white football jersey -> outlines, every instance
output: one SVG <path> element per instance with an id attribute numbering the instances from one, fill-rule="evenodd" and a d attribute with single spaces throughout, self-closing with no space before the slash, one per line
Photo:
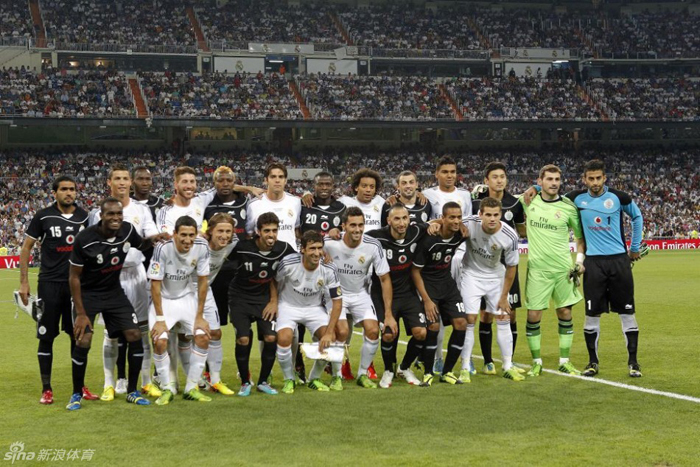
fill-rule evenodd
<path id="1" fill-rule="evenodd" d="M 128 205 L 123 208 L 123 220 L 130 223 L 141 237 L 146 238 L 157 235 L 159 232 L 152 218 L 151 213 L 148 207 L 130 198 Z M 141 265 L 145 261 L 145 257 L 141 251 L 135 248 L 131 248 L 127 253 L 123 266 L 125 268 Z M 98 208 L 92 210 L 89 215 L 88 222 L 89 226 L 93 226 L 99 222 L 101 218 L 101 210 Z"/>
<path id="2" fill-rule="evenodd" d="M 313 271 L 307 270 L 302 263 L 302 256 L 299 252 L 287 256 L 281 261 L 277 271 L 276 278 L 278 289 L 279 302 L 289 306 L 301 308 L 324 306 L 324 297 L 328 291 L 331 297 L 341 298 L 342 292 L 335 265 L 322 263 Z M 331 289 L 336 289 L 331 293 Z"/>
<path id="3" fill-rule="evenodd" d="M 300 226 L 301 202 L 299 197 L 286 193 L 281 200 L 277 201 L 270 200 L 265 192 L 262 197 L 251 200 L 248 204 L 246 216 L 246 232 L 252 236 L 255 232 L 258 217 L 263 213 L 272 212 L 277 215 L 280 222 L 278 234 L 278 240 L 286 242 L 297 250 L 296 228 Z"/>
<path id="4" fill-rule="evenodd" d="M 518 243 L 518 235 L 511 227 L 501 221 L 501 227 L 495 234 L 488 234 L 483 230 L 481 219 L 477 216 L 468 216 L 462 221 L 469 230 L 469 237 L 466 242 L 467 246 L 467 251 L 462 260 L 462 273 L 484 280 L 501 279 L 505 276 L 505 267 L 501 262 L 501 255 L 505 255 L 505 263 L 509 266 L 517 266 L 519 262 Z"/>
<path id="5" fill-rule="evenodd" d="M 428 200 L 431 204 L 432 210 L 431 219 L 438 219 L 442 217 L 442 207 L 448 202 L 453 201 L 459 204 L 462 209 L 462 213 L 464 217 L 468 216 L 472 214 L 472 210 L 471 193 L 466 190 L 460 188 L 456 188 L 451 192 L 443 191 L 437 186 L 422 190 L 422 193 Z"/>
<path id="6" fill-rule="evenodd" d="M 379 276 L 389 273 L 389 266 L 383 250 L 379 241 L 371 237 L 363 235 L 362 242 L 355 248 L 348 247 L 342 239 L 336 240 L 326 239 L 324 247 L 336 267 L 342 290 L 344 294 L 355 294 L 363 292 L 369 292 L 369 283 L 368 278 L 373 266 L 375 272 Z"/>
<path id="7" fill-rule="evenodd" d="M 173 240 L 157 244 L 147 272 L 147 278 L 162 281 L 161 294 L 163 298 L 172 299 L 177 299 L 194 292 L 190 285 L 193 279 L 203 276 L 209 276 L 210 270 L 210 256 L 208 244 L 203 238 L 197 237 L 189 252 L 181 255 L 177 250 Z"/>
<path id="8" fill-rule="evenodd" d="M 368 203 L 362 203 L 355 197 L 341 196 L 338 200 L 347 207 L 353 207 L 351 206 L 359 207 L 362 211 L 365 217 L 365 232 L 381 228 L 382 209 L 385 201 L 381 196 L 377 195 Z"/>
<path id="9" fill-rule="evenodd" d="M 210 248 L 209 269 L 210 267 L 209 278 L 209 284 L 213 283 L 227 258 L 238 242 L 238 238 L 234 236 L 232 243 L 219 250 L 214 250 Z M 197 277 L 192 277 L 192 282 L 196 288 L 197 281 Z"/>
<path id="10" fill-rule="evenodd" d="M 201 231 L 204 218 L 205 207 L 211 202 L 216 194 L 216 189 L 211 189 L 200 193 L 191 199 L 188 206 L 163 205 L 157 215 L 157 227 L 162 232 L 166 232 L 172 235 L 174 232 L 175 225 L 178 219 L 183 216 L 188 216 L 193 218 L 197 224 L 197 232 Z"/>

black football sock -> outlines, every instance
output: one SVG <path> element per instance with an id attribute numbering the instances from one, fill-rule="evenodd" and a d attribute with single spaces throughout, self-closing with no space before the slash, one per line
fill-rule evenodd
<path id="1" fill-rule="evenodd" d="M 396 339 L 389 342 L 382 340 L 380 344 L 381 352 L 384 365 L 385 371 L 395 372 L 396 368 L 397 358 L 397 345 Z"/>
<path id="2" fill-rule="evenodd" d="M 43 388 L 42 391 L 51 390 L 51 379 L 53 355 L 52 351 L 53 347 L 53 340 L 49 341 L 39 340 L 38 350 L 37 353 L 39 364 L 41 379 Z"/>
<path id="3" fill-rule="evenodd" d="M 482 354 L 484 360 L 484 364 L 493 363 L 492 352 L 492 339 L 493 341 L 492 325 L 491 323 L 479 322 L 479 341 Z"/>
<path id="4" fill-rule="evenodd" d="M 277 344 L 276 342 L 264 342 L 261 357 L 261 368 L 258 383 L 259 384 L 266 382 L 274 365 L 276 356 Z M 303 363 L 303 356 L 302 361 Z"/>
<path id="5" fill-rule="evenodd" d="M 417 357 L 420 353 L 419 344 L 421 347 L 423 343 L 418 341 L 415 337 L 411 337 L 407 345 L 406 351 L 402 361 L 400 365 L 400 369 L 403 370 L 409 369 L 412 364 Z"/>
<path id="6" fill-rule="evenodd" d="M 72 353 L 72 369 L 73 391 L 74 394 L 82 394 L 82 388 L 86 385 L 84 383 L 87 365 L 88 355 L 90 349 L 82 347 L 76 345 Z"/>
<path id="7" fill-rule="evenodd" d="M 443 374 L 450 373 L 460 356 L 465 342 L 466 330 L 453 330 L 448 343 L 448 348 L 443 367 Z"/>
<path id="8" fill-rule="evenodd" d="M 236 344 L 235 351 L 235 356 L 242 384 L 249 383 L 249 361 L 252 345 L 250 339 L 248 345 Z"/>
<path id="9" fill-rule="evenodd" d="M 436 356 L 437 346 L 437 342 L 439 331 L 433 331 L 428 328 L 426 338 L 423 344 L 423 348 L 422 352 L 423 356 L 424 374 L 428 374 L 433 375 L 433 370 L 434 363 Z"/>
<path id="10" fill-rule="evenodd" d="M 127 342 L 128 352 L 128 378 L 127 393 L 131 393 L 137 390 L 139 378 L 143 360 L 144 352 L 142 340 L 140 338 L 132 342 Z"/>
<path id="11" fill-rule="evenodd" d="M 117 379 L 126 379 L 126 371 L 127 351 L 128 343 L 123 335 L 120 335 L 118 339 L 118 350 L 116 363 L 117 369 Z"/>
<path id="12" fill-rule="evenodd" d="M 517 324 L 516 322 L 511 322 L 510 325 L 511 330 L 513 338 L 513 348 L 512 353 L 514 357 L 516 347 L 517 339 L 518 335 Z"/>

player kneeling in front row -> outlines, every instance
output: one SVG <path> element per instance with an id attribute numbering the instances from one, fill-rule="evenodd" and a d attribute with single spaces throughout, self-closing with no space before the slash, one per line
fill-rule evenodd
<path id="1" fill-rule="evenodd" d="M 298 324 L 303 324 L 313 337 L 319 340 L 319 348 L 321 353 L 332 344 L 343 345 L 335 340 L 335 331 L 342 308 L 342 292 L 335 265 L 321 263 L 324 244 L 323 236 L 317 231 L 307 231 L 301 238 L 301 252 L 290 255 L 281 261 L 276 276 L 279 299 L 277 323 L 277 357 L 284 376 L 284 385 L 281 392 L 292 394 L 295 386 L 294 373 L 294 365 L 291 348 L 294 331 Z M 329 387 L 319 380 L 324 366 L 317 363 L 311 371 L 308 384 L 309 388 L 320 391 L 329 391 Z M 332 308 L 329 316 L 324 305 L 324 297 L 327 292 L 332 300 Z"/>
<path id="2" fill-rule="evenodd" d="M 525 379 L 512 365 L 512 355 L 513 337 L 510 325 L 510 315 L 511 309 L 508 299 L 508 294 L 515 278 L 519 262 L 517 233 L 509 226 L 501 221 L 502 207 L 500 200 L 488 197 L 481 200 L 479 216 L 468 216 L 463 221 L 469 231 L 467 241 L 467 251 L 462 261 L 461 291 L 467 314 L 467 329 L 462 356 L 462 370 L 459 377 L 466 382 L 470 381 L 469 363 L 474 345 L 474 328 L 479 312 L 481 301 L 485 300 L 487 312 L 497 317 L 497 341 L 501 350 L 503 365 L 503 377 L 519 382 Z M 500 262 L 502 253 L 505 259 L 505 266 Z"/>
<path id="3" fill-rule="evenodd" d="M 149 325 L 154 343 L 154 362 L 159 375 L 163 394 L 155 402 L 159 405 L 165 405 L 173 400 L 174 382 L 170 382 L 170 358 L 167 351 L 169 332 L 175 325 L 180 324 L 181 332 L 186 335 L 194 336 L 194 345 L 192 349 L 187 374 L 187 381 L 183 395 L 185 399 L 203 402 L 208 402 L 212 399 L 199 392 L 198 383 L 207 359 L 210 337 L 209 324 L 204 318 L 204 307 L 209 287 L 208 283 L 210 254 L 207 242 L 203 239 L 197 237 L 197 225 L 195 220 L 188 216 L 181 216 L 176 222 L 172 240 L 156 246 L 147 273 L 151 283 L 152 303 L 149 310 Z M 197 294 L 190 285 L 191 276 L 196 273 L 197 277 Z"/>
<path id="4" fill-rule="evenodd" d="M 114 338 L 121 332 L 128 343 L 128 361 L 129 367 L 127 393 L 127 402 L 143 406 L 151 403 L 136 389 L 143 358 L 143 346 L 137 316 L 120 283 L 120 275 L 127 254 L 131 248 L 147 249 L 151 242 L 140 237 L 130 223 L 123 221 L 123 206 L 118 199 L 110 197 L 100 202 L 101 222 L 82 231 L 76 237 L 70 260 L 69 284 L 74 307 L 74 334 L 76 345 L 72 353 L 73 394 L 67 407 L 68 410 L 80 410 L 88 355 L 93 334 L 93 325 L 96 315 L 102 313 L 109 336 Z"/>
<path id="5" fill-rule="evenodd" d="M 343 215 L 343 228 L 344 232 L 339 240 L 326 239 L 325 248 L 336 266 L 343 293 L 343 307 L 338 326 L 337 340 L 344 341 L 350 332 L 347 318 L 348 314 L 356 326 L 362 326 L 364 330 L 360 364 L 357 374 L 357 385 L 366 388 L 377 388 L 376 384 L 368 377 L 368 370 L 379 347 L 379 327 L 377 315 L 370 296 L 367 278 L 373 268 L 380 281 L 386 308 L 391 309 L 392 291 L 388 264 L 382 247 L 378 240 L 364 235 L 365 218 L 361 209 L 354 206 L 347 208 Z M 340 363 L 333 372 L 332 386 L 342 390 L 342 378 L 340 374 Z"/>

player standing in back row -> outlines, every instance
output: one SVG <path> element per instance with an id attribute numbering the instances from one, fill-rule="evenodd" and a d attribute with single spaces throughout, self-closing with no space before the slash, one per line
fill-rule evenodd
<path id="1" fill-rule="evenodd" d="M 611 311 L 619 314 L 628 351 L 628 367 L 630 377 L 642 377 L 641 369 L 637 360 L 638 326 L 635 316 L 634 285 L 631 262 L 639 259 L 642 238 L 643 220 L 641 212 L 629 194 L 607 187 L 604 162 L 597 160 L 590 160 L 584 167 L 583 180 L 588 189 L 574 191 L 566 195 L 579 209 L 587 249 L 584 264 L 586 271 L 584 275 L 583 285 L 586 302 L 586 319 L 584 329 L 584 334 L 589 355 L 589 362 L 582 374 L 586 376 L 595 376 L 598 372 L 598 344 L 601 314 Z M 632 224 L 632 235 L 629 252 L 627 251 L 623 221 L 623 213 L 630 216 Z"/>

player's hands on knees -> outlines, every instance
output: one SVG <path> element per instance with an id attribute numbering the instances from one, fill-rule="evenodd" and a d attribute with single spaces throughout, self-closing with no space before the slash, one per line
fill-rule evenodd
<path id="1" fill-rule="evenodd" d="M 438 309 L 435 303 L 430 300 L 424 301 L 424 307 L 426 316 L 430 322 L 437 322 L 439 318 Z"/>
<path id="2" fill-rule="evenodd" d="M 87 329 L 90 325 L 90 321 L 86 314 L 80 314 L 76 316 L 74 323 L 74 329 L 73 331 L 76 341 L 82 341 Z"/>
<path id="3" fill-rule="evenodd" d="M 22 301 L 25 306 L 27 306 L 30 293 L 29 283 L 23 283 L 25 284 L 20 284 L 19 290 L 19 294 Z"/>
<path id="4" fill-rule="evenodd" d="M 334 332 L 330 331 L 328 331 L 320 338 L 319 343 L 319 351 L 323 352 L 326 348 L 330 347 L 335 338 L 334 336 Z"/>
<path id="5" fill-rule="evenodd" d="M 268 321 L 273 321 L 276 319 L 278 310 L 277 307 L 277 303 L 270 301 L 265 307 L 262 312 L 262 316 L 263 320 Z"/>
<path id="6" fill-rule="evenodd" d="M 309 193 L 302 195 L 301 201 L 303 206 L 308 208 L 312 207 L 314 202 L 314 198 L 313 194 Z"/>
<path id="7" fill-rule="evenodd" d="M 385 318 L 384 323 L 384 327 L 385 329 L 389 328 L 391 330 L 391 334 L 396 335 L 398 335 L 398 324 L 394 317 L 388 314 Z"/>
<path id="8" fill-rule="evenodd" d="M 202 317 L 198 317 L 195 319 L 194 326 L 194 330 L 195 336 L 197 331 L 198 330 L 202 330 L 208 338 L 211 338 L 209 323 Z"/>
<path id="9" fill-rule="evenodd" d="M 167 326 L 165 322 L 156 322 L 154 325 L 153 329 L 151 331 L 151 337 L 154 343 L 158 340 L 161 335 L 168 332 Z"/>

